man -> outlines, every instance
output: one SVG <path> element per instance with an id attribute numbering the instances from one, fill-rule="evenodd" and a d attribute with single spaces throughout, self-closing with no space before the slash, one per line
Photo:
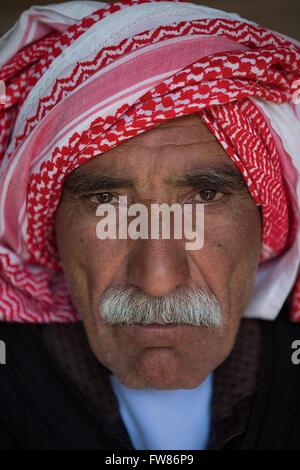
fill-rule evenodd
<path id="1" fill-rule="evenodd" d="M 298 95 L 300 75 L 300 44 L 230 14 L 182 2 L 126 1 L 111 5 L 88 2 L 72 2 L 29 10 L 0 43 L 0 79 L 6 84 L 6 99 L 1 111 L 1 302 L 1 337 L 7 347 L 7 364 L 1 367 L 0 443 L 3 448 L 189 449 L 277 449 L 300 448 L 297 422 L 300 417 L 299 378 L 293 349 L 300 335 L 297 275 L 299 266 L 298 189 L 300 134 Z M 161 204 L 191 209 L 190 220 L 194 236 L 204 235 L 202 246 L 187 250 L 187 231 L 181 236 L 148 236 L 153 209 Z M 104 209 L 109 211 L 116 226 L 102 234 Z M 134 222 L 132 209 L 137 203 L 146 216 Z M 126 198 L 129 218 L 124 223 L 122 203 Z M 173 215 L 171 229 L 178 223 Z M 202 227 L 196 216 L 202 213 Z"/>

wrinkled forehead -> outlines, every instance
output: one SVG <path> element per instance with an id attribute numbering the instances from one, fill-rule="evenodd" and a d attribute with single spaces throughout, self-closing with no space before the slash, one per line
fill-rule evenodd
<path id="1" fill-rule="evenodd" d="M 165 181 L 167 177 L 169 181 L 196 168 L 203 170 L 216 170 L 222 168 L 240 174 L 238 170 L 216 138 L 206 126 L 197 114 L 189 115 L 167 120 L 156 127 L 124 142 L 115 148 L 96 157 L 92 160 L 82 165 L 73 172 L 77 175 L 84 174 L 105 174 L 122 178 L 126 176 L 136 180 L 146 174 L 148 178 L 160 175 Z M 68 179 L 72 178 L 72 172 Z"/>
<path id="2" fill-rule="evenodd" d="M 124 142 L 123 144 L 123 148 L 135 145 L 144 145 L 150 147 L 168 145 L 183 145 L 193 143 L 219 143 L 215 137 L 203 122 L 198 114 L 190 114 L 187 115 L 165 120 L 165 121 L 152 129 Z"/>

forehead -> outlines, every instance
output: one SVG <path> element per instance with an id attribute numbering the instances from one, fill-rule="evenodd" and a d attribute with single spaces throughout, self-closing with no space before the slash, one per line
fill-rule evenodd
<path id="1" fill-rule="evenodd" d="M 201 144 L 208 143 L 213 143 L 218 144 L 214 136 L 205 125 L 199 116 L 193 113 L 192 115 L 184 116 L 178 118 L 167 120 L 158 126 L 131 139 L 122 144 L 123 148 L 136 145 L 141 145 L 152 148 L 170 145 L 184 146 L 188 144 L 197 143 Z"/>
<path id="2" fill-rule="evenodd" d="M 216 165 L 225 164 L 229 167 L 234 167 L 234 165 L 220 144 L 198 115 L 193 114 L 169 120 L 150 130 L 142 133 L 135 137 L 130 139 L 111 150 L 100 155 L 82 166 L 82 171 L 106 171 L 117 174 L 135 176 L 151 172 L 150 174 L 177 174 L 186 171 L 196 164 L 204 169 Z"/>

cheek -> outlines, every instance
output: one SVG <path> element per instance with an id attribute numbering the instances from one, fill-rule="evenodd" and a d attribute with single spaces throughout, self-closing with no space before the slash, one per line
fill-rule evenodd
<path id="1" fill-rule="evenodd" d="M 208 210 L 205 214 L 205 238 L 202 250 L 191 254 L 193 270 L 192 277 L 196 279 L 204 278 L 205 282 L 216 296 L 221 304 L 225 320 L 234 316 L 239 319 L 249 300 L 257 267 L 259 262 L 261 247 L 261 223 L 259 210 L 251 202 L 247 204 L 242 204 L 235 208 L 231 206 L 218 213 Z"/>
<path id="2" fill-rule="evenodd" d="M 223 266 L 226 270 L 239 269 L 243 269 L 247 268 L 247 272 L 252 273 L 259 261 L 261 248 L 261 225 L 259 213 L 256 209 L 243 213 L 240 211 L 229 214 L 224 218 L 219 219 L 215 218 L 213 219 L 207 218 L 206 231 L 206 237 L 207 243 L 213 253 L 217 256 L 221 256 Z"/>
<path id="3" fill-rule="evenodd" d="M 112 240 L 98 240 L 96 233 L 96 227 L 99 219 L 95 217 L 86 218 L 80 209 L 76 211 L 71 207 L 62 204 L 58 210 L 56 218 L 56 242 L 65 277 L 68 283 L 74 303 L 81 312 L 93 311 L 102 293 L 108 286 L 120 273 L 120 266 L 122 259 L 126 256 L 127 248 L 126 241 Z"/>

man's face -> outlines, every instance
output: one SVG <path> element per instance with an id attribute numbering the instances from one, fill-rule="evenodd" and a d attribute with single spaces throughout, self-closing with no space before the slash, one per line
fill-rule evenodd
<path id="1" fill-rule="evenodd" d="M 90 345 L 95 355 L 122 383 L 132 388 L 153 388 L 162 389 L 193 388 L 200 384 L 206 376 L 224 361 L 232 349 L 242 314 L 249 300 L 261 249 L 261 223 L 259 210 L 253 201 L 239 172 L 215 138 L 195 114 L 171 120 L 126 142 L 80 167 L 68 177 L 56 217 L 56 240 L 63 268 L 74 304 L 82 317 Z M 119 197 L 127 195 L 128 204 L 141 203 L 148 207 L 153 203 L 204 204 L 204 246 L 199 250 L 186 250 L 184 240 L 172 239 L 114 239 L 100 240 L 96 234 L 97 217 L 96 210 L 101 202 L 111 202 L 117 207 Z M 107 290 L 118 286 L 137 288 L 141 293 L 153 298 L 170 296 L 178 288 L 199 289 L 209 295 L 214 295 L 221 308 L 221 325 L 215 328 L 182 324 L 172 325 L 110 324 L 103 321 L 99 307 L 102 296 Z"/>

